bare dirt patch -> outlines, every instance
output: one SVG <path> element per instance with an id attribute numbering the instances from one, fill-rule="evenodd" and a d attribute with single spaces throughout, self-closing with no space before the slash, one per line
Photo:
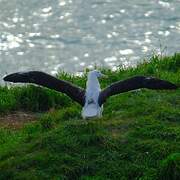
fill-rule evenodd
<path id="1" fill-rule="evenodd" d="M 28 112 L 11 112 L 10 114 L 6 115 L 0 116 L 0 127 L 3 127 L 17 129 L 22 128 L 24 124 L 31 122 L 35 122 L 37 119 L 38 115 L 36 113 Z"/>

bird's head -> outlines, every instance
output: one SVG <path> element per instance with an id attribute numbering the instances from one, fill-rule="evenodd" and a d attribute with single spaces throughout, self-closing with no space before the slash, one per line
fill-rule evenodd
<path id="1" fill-rule="evenodd" d="M 102 73 L 101 72 L 97 70 L 92 70 L 94 71 L 90 71 L 88 74 L 88 76 L 91 76 L 99 78 L 102 77 L 108 77 Z"/>

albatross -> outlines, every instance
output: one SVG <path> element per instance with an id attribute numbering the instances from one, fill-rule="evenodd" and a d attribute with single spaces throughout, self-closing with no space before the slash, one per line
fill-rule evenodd
<path id="1" fill-rule="evenodd" d="M 16 83 L 31 83 L 43 86 L 47 88 L 52 89 L 65 94 L 78 103 L 82 106 L 82 115 L 83 119 L 87 119 L 97 117 L 102 117 L 103 105 L 109 97 L 115 95 L 129 91 L 137 89 L 144 88 L 155 90 L 161 90 L 165 89 L 170 90 L 177 89 L 176 85 L 168 81 L 159 79 L 154 77 L 138 76 L 131 77 L 122 81 L 118 81 L 101 90 L 98 78 L 107 76 L 96 70 L 92 70 L 88 74 L 86 85 L 86 89 L 84 89 L 64 80 L 61 80 L 46 73 L 38 71 L 34 71 L 20 72 L 10 74 L 4 77 L 4 81 Z"/>

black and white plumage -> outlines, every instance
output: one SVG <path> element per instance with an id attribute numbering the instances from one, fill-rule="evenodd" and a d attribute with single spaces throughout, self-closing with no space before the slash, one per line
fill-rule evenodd
<path id="1" fill-rule="evenodd" d="M 112 84 L 105 89 L 101 90 L 98 78 L 104 76 L 101 72 L 95 70 L 89 72 L 87 81 L 86 86 L 86 90 L 79 87 L 69 82 L 62 80 L 56 78 L 50 75 L 43 72 L 37 71 L 20 72 L 7 75 L 3 78 L 5 82 L 6 81 L 17 83 L 31 83 L 43 86 L 66 94 L 72 99 L 77 102 L 83 107 L 82 112 L 82 117 L 84 118 L 101 117 L 102 115 L 103 105 L 108 97 L 129 91 L 142 88 L 162 90 L 163 89 L 168 89 L 170 90 L 177 89 L 176 85 L 168 81 L 162 80 L 157 78 L 141 76 L 135 76 L 125 80 L 116 82 Z"/>

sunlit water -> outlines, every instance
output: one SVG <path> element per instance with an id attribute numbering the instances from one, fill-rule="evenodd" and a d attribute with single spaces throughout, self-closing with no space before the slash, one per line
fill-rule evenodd
<path id="1" fill-rule="evenodd" d="M 41 70 L 53 74 L 60 70 L 64 70 L 70 72 L 81 72 L 86 68 L 93 68 L 95 65 L 100 66 L 107 66 L 115 69 L 118 65 L 123 66 L 134 66 L 144 58 L 151 56 L 154 53 L 172 54 L 180 51 L 180 0 L 171 0 L 167 1 L 153 0 L 68 0 L 0 0 L 0 77 L 7 73 L 25 70 Z"/>

